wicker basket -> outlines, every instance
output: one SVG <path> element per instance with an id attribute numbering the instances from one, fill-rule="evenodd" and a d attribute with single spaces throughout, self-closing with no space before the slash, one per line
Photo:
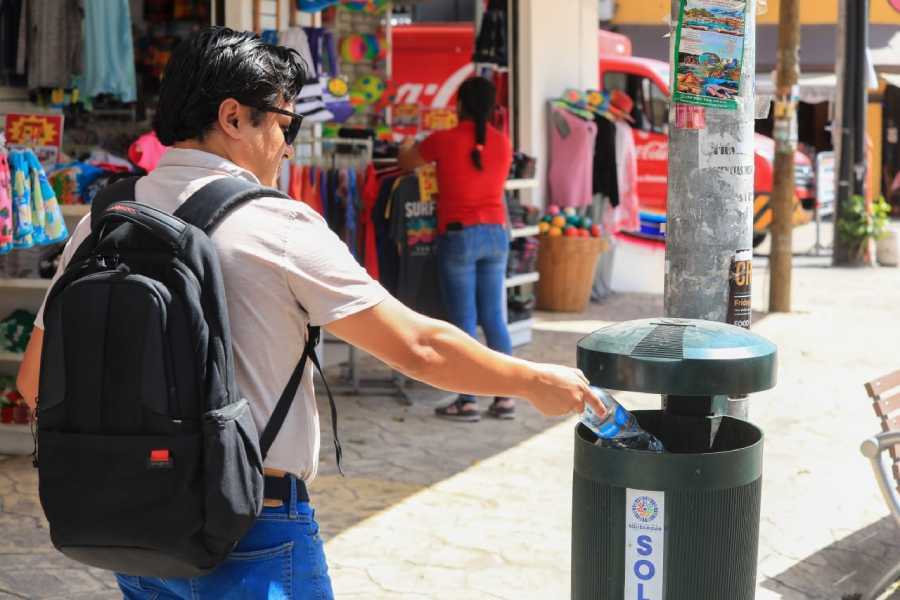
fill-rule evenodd
<path id="1" fill-rule="evenodd" d="M 580 312 L 585 309 L 590 298 L 598 257 L 606 248 L 606 242 L 601 238 L 584 238 L 552 237 L 548 235 L 541 235 L 538 255 L 538 270 L 541 276 L 537 286 L 537 309 L 560 312 Z"/>

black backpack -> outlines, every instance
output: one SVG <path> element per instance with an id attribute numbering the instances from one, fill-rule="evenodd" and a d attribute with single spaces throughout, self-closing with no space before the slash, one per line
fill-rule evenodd
<path id="1" fill-rule="evenodd" d="M 247 402 L 236 387 L 229 322 L 219 261 L 209 234 L 231 210 L 251 199 L 285 195 L 236 178 L 223 178 L 204 186 L 171 215 L 133 201 L 135 179 L 121 180 L 99 193 L 92 206 L 90 236 L 82 243 L 47 297 L 37 416 L 37 457 L 40 497 L 55 547 L 74 560 L 105 569 L 147 577 L 184 578 L 205 575 L 225 559 L 254 522 L 262 507 L 264 486 L 263 461 L 288 412 L 309 358 L 321 372 L 315 352 L 320 331 L 310 326 L 305 349 L 261 437 L 258 433 Z M 330 394 L 333 427 L 337 430 L 335 408 Z M 335 434 L 335 446 L 340 464 L 340 446 Z"/>

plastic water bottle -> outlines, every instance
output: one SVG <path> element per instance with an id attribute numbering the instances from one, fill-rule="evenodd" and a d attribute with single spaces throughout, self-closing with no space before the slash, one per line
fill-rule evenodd
<path id="1" fill-rule="evenodd" d="M 605 417 L 599 417 L 589 405 L 585 404 L 585 409 L 581 416 L 581 422 L 598 437 L 596 444 L 607 447 L 624 449 L 643 450 L 658 452 L 666 451 L 661 442 L 655 437 L 641 428 L 633 415 L 625 409 L 605 390 L 592 386 L 591 389 L 600 402 L 606 407 L 607 413 Z"/>

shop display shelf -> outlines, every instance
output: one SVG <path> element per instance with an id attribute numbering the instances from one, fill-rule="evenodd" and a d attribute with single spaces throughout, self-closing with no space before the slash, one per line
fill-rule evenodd
<path id="1" fill-rule="evenodd" d="M 529 273 L 524 273 L 515 275 L 507 278 L 504 285 L 508 288 L 537 282 L 539 280 L 540 276 L 538 272 L 531 272 Z"/>
<path id="2" fill-rule="evenodd" d="M 538 179 L 534 178 L 528 179 L 510 179 L 506 180 L 504 188 L 508 191 L 528 189 L 534 189 L 538 187 L 539 183 Z"/>
<path id="3" fill-rule="evenodd" d="M 0 278 L 0 291 L 45 291 L 49 288 L 51 280 L 38 278 Z"/>
<path id="4" fill-rule="evenodd" d="M 510 238 L 513 239 L 524 237 L 530 237 L 539 235 L 539 228 L 536 224 L 532 226 L 526 226 L 522 227 L 512 228 L 510 232 Z"/>
<path id="5" fill-rule="evenodd" d="M 34 447 L 34 440 L 30 424 L 14 424 L 0 423 L 0 455 L 29 455 L 33 453 Z"/>
<path id="6" fill-rule="evenodd" d="M 517 347 L 525 345 L 532 341 L 533 329 L 535 322 L 534 318 L 528 318 L 508 324 L 508 329 L 513 347 Z"/>

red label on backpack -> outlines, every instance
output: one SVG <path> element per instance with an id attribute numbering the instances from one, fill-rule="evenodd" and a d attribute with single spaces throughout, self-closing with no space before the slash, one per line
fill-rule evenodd
<path id="1" fill-rule="evenodd" d="M 172 464 L 170 453 L 168 449 L 153 449 L 150 453 L 148 464 L 150 468 L 171 468 Z"/>

